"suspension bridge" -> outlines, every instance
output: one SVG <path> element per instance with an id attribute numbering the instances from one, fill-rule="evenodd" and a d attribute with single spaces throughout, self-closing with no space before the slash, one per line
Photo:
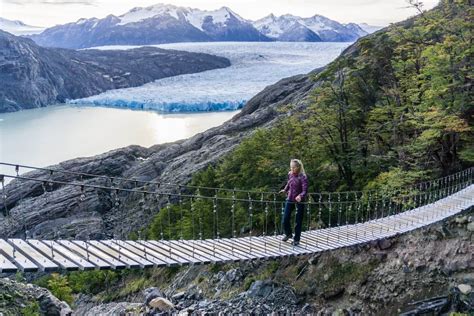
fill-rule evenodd
<path id="1" fill-rule="evenodd" d="M 76 240 L 61 237 L 54 233 L 50 239 L 36 238 L 28 235 L 28 227 L 24 228 L 24 238 L 11 238 L 5 235 L 0 241 L 0 273 L 73 270 L 114 269 L 135 269 L 153 267 L 261 260 L 310 254 L 371 242 L 401 234 L 438 222 L 472 207 L 474 203 L 473 167 L 445 177 L 402 188 L 359 191 L 308 193 L 309 200 L 305 203 L 305 225 L 300 244 L 296 246 L 282 240 L 281 220 L 285 200 L 275 191 L 268 192 L 194 186 L 97 175 L 58 169 L 50 169 L 4 163 L 0 164 L 15 169 L 11 174 L 0 174 L 1 190 L 0 208 L 3 212 L 3 220 L 15 222 L 16 208 L 30 197 L 17 194 L 22 185 L 27 185 L 30 190 L 40 189 L 45 197 L 54 190 L 69 186 L 77 187 L 78 204 L 84 200 L 86 194 L 95 194 L 100 191 L 108 193 L 113 208 L 119 209 L 130 196 L 140 196 L 145 204 L 153 202 L 159 215 L 155 240 L 138 237 L 131 240 L 122 237 L 103 240 Z M 42 176 L 20 175 L 20 169 L 35 170 Z M 6 185 L 6 180 L 11 180 L 11 185 Z"/>

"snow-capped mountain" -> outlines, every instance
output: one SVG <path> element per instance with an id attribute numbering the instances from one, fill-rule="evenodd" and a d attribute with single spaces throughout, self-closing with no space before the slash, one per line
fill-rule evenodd
<path id="1" fill-rule="evenodd" d="M 289 14 L 277 17 L 272 14 L 255 22 L 244 19 L 227 7 L 210 11 L 164 4 L 158 4 L 148 7 L 137 7 L 119 16 L 110 15 L 102 19 L 93 18 L 89 19 L 81 19 L 75 22 L 49 28 L 40 34 L 29 36 L 40 45 L 67 48 L 82 48 L 111 45 L 141 45 L 180 42 L 227 41 L 295 41 L 317 42 L 321 41 L 338 42 L 354 41 L 358 38 L 369 33 L 353 22 L 345 25 L 322 16 L 318 15 L 308 18 L 303 18 Z"/>
<path id="2" fill-rule="evenodd" d="M 15 35 L 24 35 L 41 33 L 45 28 L 27 25 L 20 21 L 16 20 L 14 20 L 14 21 L 3 18 L 0 17 L 0 30 L 2 30 Z"/>
<path id="3" fill-rule="evenodd" d="M 253 24 L 260 32 L 269 37 L 281 41 L 325 41 L 334 42 L 354 41 L 360 37 L 369 34 L 355 23 L 350 23 L 345 25 L 322 16 L 318 15 L 308 18 L 303 18 L 287 14 L 279 17 L 270 14 L 270 15 L 254 22 Z"/>
<path id="4" fill-rule="evenodd" d="M 103 19 L 81 19 L 76 22 L 48 28 L 42 34 L 31 36 L 39 45 L 69 48 L 82 48 L 107 45 L 137 45 L 179 42 L 224 41 L 271 41 L 271 39 L 263 35 L 248 21 L 244 19 L 225 6 L 215 11 L 207 11 L 196 9 L 179 7 L 171 5 L 158 4 L 143 8 L 135 8 L 120 16 L 110 15 Z"/>
<path id="5" fill-rule="evenodd" d="M 375 32 L 383 28 L 383 26 L 376 26 L 370 25 L 366 23 L 361 23 L 359 24 L 358 24 L 363 30 L 370 34 L 371 33 Z"/>
<path id="6" fill-rule="evenodd" d="M 253 24 L 262 34 L 280 41 L 302 41 L 319 42 L 323 40 L 314 32 L 298 21 L 300 18 L 290 15 L 285 15 L 278 17 L 272 14 L 268 15 L 268 16 L 254 22 Z"/>

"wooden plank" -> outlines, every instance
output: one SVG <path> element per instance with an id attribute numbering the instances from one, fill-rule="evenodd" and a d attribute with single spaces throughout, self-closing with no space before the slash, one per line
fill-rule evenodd
<path id="1" fill-rule="evenodd" d="M 257 243 L 251 241 L 258 237 L 252 237 L 248 236 L 250 237 L 242 237 L 238 238 L 238 242 L 239 246 L 247 250 L 250 255 L 254 256 L 254 253 L 259 254 L 263 254 L 268 256 L 268 258 L 275 258 L 282 257 L 286 255 L 292 255 L 292 253 L 290 252 L 283 252 L 279 249 L 273 249 L 269 247 L 266 248 L 268 249 L 264 249 L 264 247 L 259 247 L 261 246 Z"/>
<path id="2" fill-rule="evenodd" d="M 98 256 L 93 252 L 90 251 L 88 252 L 83 248 L 73 241 L 65 240 L 58 240 L 57 242 L 60 244 L 69 251 L 74 253 L 80 256 L 86 260 L 87 261 L 93 264 L 99 269 L 111 269 L 113 265 L 109 262 Z"/>
<path id="3" fill-rule="evenodd" d="M 334 249 L 334 247 L 326 243 L 327 242 L 316 237 L 316 230 L 313 230 L 311 231 L 302 232 L 301 239 L 302 240 L 304 240 L 313 247 L 315 247 L 320 250 L 317 251 L 324 251 L 332 249 Z"/>
<path id="4" fill-rule="evenodd" d="M 234 256 L 243 260 L 255 259 L 255 257 L 252 257 L 248 255 L 249 254 L 245 252 L 238 249 L 233 246 L 232 241 L 232 239 L 228 239 L 222 238 L 218 240 L 208 240 L 209 243 L 215 243 L 217 248 L 218 247 L 226 251 L 230 254 Z M 264 258 L 264 256 L 258 256 L 256 259 Z M 230 241 L 230 245 L 225 241 L 229 240 Z M 193 242 L 191 239 L 189 242 Z"/>
<path id="5" fill-rule="evenodd" d="M 121 248 L 122 247 L 126 249 L 140 258 L 149 261 L 154 267 L 163 266 L 169 266 L 166 261 L 161 260 L 157 257 L 153 256 L 149 251 L 148 253 L 146 249 L 144 246 L 138 247 L 138 248 L 134 246 L 127 241 L 120 241 Z"/>
<path id="6" fill-rule="evenodd" d="M 11 261 L 5 256 L 0 253 L 0 273 L 14 273 L 18 271 L 18 267 Z"/>
<path id="7" fill-rule="evenodd" d="M 291 243 L 280 241 L 283 236 L 270 236 L 272 237 L 267 237 L 266 240 L 261 240 L 261 242 L 265 242 L 267 243 L 266 247 L 274 247 L 274 248 L 279 250 L 279 251 L 288 253 L 292 256 L 296 255 L 305 254 L 309 253 L 310 251 L 306 248 L 304 246 L 300 240 L 300 245 L 294 247 Z M 265 243 L 263 246 L 265 247 Z M 310 247 L 309 244 L 308 247 Z"/>
<path id="8" fill-rule="evenodd" d="M 310 245 L 315 245 L 321 249 L 319 250 L 325 250 L 338 248 L 350 245 L 352 245 L 356 239 L 351 235 L 354 234 L 347 229 L 346 230 L 337 228 L 339 236 L 338 239 L 331 229 L 326 229 L 322 232 L 313 234 L 302 235 L 301 241 L 308 239 L 309 241 L 314 240 Z M 321 242 L 325 242 L 328 246 L 321 245 Z"/>
<path id="9" fill-rule="evenodd" d="M 60 268 L 56 263 L 51 260 L 49 256 L 45 256 L 29 245 L 26 241 L 19 239 L 7 239 L 7 243 L 8 242 L 19 251 L 20 251 L 40 268 L 40 270 L 46 272 L 59 270 Z"/>
<path id="10" fill-rule="evenodd" d="M 210 263 L 211 261 L 207 259 L 198 256 L 192 257 L 192 253 L 191 255 L 186 252 L 184 252 L 180 249 L 175 249 L 177 248 L 170 247 L 170 243 L 167 241 L 157 241 L 151 240 L 146 242 L 150 247 L 154 247 L 155 251 L 160 251 L 164 253 L 168 253 L 172 258 L 177 257 L 184 259 L 184 264 L 193 264 Z"/>
<path id="11" fill-rule="evenodd" d="M 9 260 L 15 264 L 21 271 L 26 272 L 35 272 L 40 269 L 37 265 L 28 258 L 21 252 L 18 252 L 15 247 L 14 247 L 5 240 L 0 238 L 0 250 L 1 254 L 5 256 Z"/>
<path id="12" fill-rule="evenodd" d="M 251 247 L 250 251 L 252 252 L 254 249 L 258 249 L 260 252 L 267 253 L 272 253 L 278 256 L 276 257 L 281 256 L 282 252 L 286 252 L 287 255 L 294 255 L 294 251 L 287 249 L 289 248 L 282 247 L 281 249 L 275 250 L 277 249 L 273 250 L 272 249 L 267 243 L 267 247 L 265 250 L 265 244 L 258 239 L 258 237 L 246 237 L 242 238 L 242 241 L 247 243 Z"/>
<path id="13" fill-rule="evenodd" d="M 127 247 L 124 247 L 125 242 L 118 240 L 102 240 L 98 241 L 94 241 L 105 245 L 119 253 L 119 255 L 124 256 L 132 261 L 129 262 L 134 262 L 138 263 L 139 267 L 142 268 L 154 267 L 155 265 L 154 263 L 147 259 L 143 258 L 139 256 L 133 252 L 129 251 Z"/>
<path id="14" fill-rule="evenodd" d="M 70 250 L 59 243 L 55 241 L 52 241 L 53 246 L 55 250 L 55 252 L 59 253 L 73 262 L 78 266 L 79 270 L 92 270 L 96 268 L 96 267 L 97 266 L 90 262 L 84 257 L 83 257 L 75 252 Z M 46 246 L 48 247 L 49 246 L 44 243 L 44 241 L 38 240 L 37 241 L 42 243 Z M 50 241 L 47 243 L 49 244 L 52 242 Z M 97 268 L 99 268 L 98 265 Z"/>
<path id="15" fill-rule="evenodd" d="M 35 240 L 29 239 L 31 240 L 26 240 L 31 247 L 32 247 L 45 256 L 50 258 L 58 265 L 63 269 L 71 271 L 75 270 L 79 270 L 79 266 L 75 263 L 64 256 L 54 248 L 54 244 L 50 241 L 46 241 L 40 242 L 42 241 Z"/>
<path id="16" fill-rule="evenodd" d="M 89 247 L 89 251 L 93 251 L 99 256 L 111 263 L 114 267 L 114 269 L 125 269 L 123 268 L 132 269 L 139 268 L 140 264 L 128 258 L 121 253 L 105 245 L 98 241 L 94 240 L 90 240 L 86 242 L 84 241 L 75 241 L 76 243 L 81 244 L 84 249 L 87 243 Z"/>
<path id="17" fill-rule="evenodd" d="M 267 254 L 255 251 L 250 254 L 248 246 L 246 247 L 245 248 L 239 240 L 240 238 L 223 238 L 219 240 L 221 244 L 236 251 L 240 253 L 244 253 L 247 258 L 256 259 L 267 259 L 276 258 L 277 256 L 267 253 Z"/>
<path id="18" fill-rule="evenodd" d="M 196 250 L 196 245 L 200 246 L 199 250 L 200 250 L 208 255 L 218 258 L 222 262 L 232 262 L 239 261 L 239 258 L 231 255 L 226 250 L 221 248 L 217 246 L 217 242 L 213 243 L 212 240 L 207 239 L 203 242 L 198 244 L 190 242 L 186 240 L 180 240 L 179 243 L 184 245 L 192 249 Z"/>
<path id="19" fill-rule="evenodd" d="M 197 264 L 201 263 L 198 259 L 194 258 L 193 257 L 191 261 L 189 261 L 186 255 L 181 256 L 176 254 L 173 250 L 168 248 L 164 248 L 158 244 L 158 245 L 153 244 L 149 241 L 139 241 L 139 243 L 146 246 L 148 250 L 152 250 L 162 255 L 167 257 L 170 260 L 174 260 L 178 261 L 181 265 L 186 264 L 193 264 L 197 263 Z"/>
<path id="20" fill-rule="evenodd" d="M 160 252 L 158 252 L 149 247 L 149 245 L 143 244 L 141 243 L 143 242 L 147 242 L 142 240 L 134 241 L 128 240 L 127 243 L 135 248 L 147 253 L 160 260 L 166 263 L 167 266 L 178 265 L 182 265 L 185 263 L 187 263 L 184 259 L 180 258 L 171 258 L 166 255 L 168 254 L 164 254 Z M 142 250 L 145 249 L 147 250 Z"/>
<path id="21" fill-rule="evenodd" d="M 305 240 L 312 245 L 324 251 L 335 249 L 339 246 L 333 244 L 332 241 L 328 241 L 328 239 L 324 237 L 323 236 L 320 231 L 315 230 L 303 233 L 301 238 Z"/>
<path id="22" fill-rule="evenodd" d="M 325 247 L 320 245 L 322 242 L 322 245 L 326 244 L 328 249 L 334 249 L 339 248 L 339 244 L 335 242 L 334 242 L 332 238 L 329 238 L 329 236 L 326 232 L 327 228 L 326 229 L 322 229 L 313 231 L 312 230 L 309 236 L 307 236 L 307 238 L 311 238 L 315 240 L 319 245 L 319 247 Z"/>
<path id="23" fill-rule="evenodd" d="M 206 245 L 207 249 L 213 251 L 213 250 L 215 246 L 216 251 L 218 251 L 230 259 L 230 260 L 235 262 L 247 260 L 251 258 L 256 259 L 260 258 L 260 256 L 257 258 L 248 256 L 248 254 L 244 252 L 234 248 L 234 249 L 225 242 L 223 242 L 224 238 L 220 238 L 215 240 L 213 239 L 206 239 Z M 192 243 L 192 241 L 188 239 L 187 243 Z"/>
<path id="24" fill-rule="evenodd" d="M 174 249 L 179 249 L 180 252 L 184 253 L 188 256 L 195 258 L 201 259 L 203 261 L 208 261 L 212 263 L 221 262 L 223 258 L 209 254 L 204 250 L 203 249 L 202 245 L 204 241 L 201 242 L 196 244 L 194 250 L 193 247 L 192 247 L 175 240 L 171 240 L 170 242 L 169 240 L 165 242 L 168 243 Z"/>

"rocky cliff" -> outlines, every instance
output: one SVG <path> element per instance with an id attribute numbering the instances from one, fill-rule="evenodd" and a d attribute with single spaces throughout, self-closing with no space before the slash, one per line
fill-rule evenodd
<path id="1" fill-rule="evenodd" d="M 230 65 L 229 59 L 206 54 L 193 53 L 147 47 L 121 51 L 106 51 L 92 50 L 78 51 L 63 49 L 44 48 L 37 45 L 31 40 L 15 36 L 0 30 L 0 112 L 9 112 L 23 109 L 39 107 L 54 103 L 61 103 L 68 99 L 82 98 L 103 92 L 107 90 L 138 86 L 157 79 L 183 74 L 199 72 L 212 69 L 226 67 Z"/>

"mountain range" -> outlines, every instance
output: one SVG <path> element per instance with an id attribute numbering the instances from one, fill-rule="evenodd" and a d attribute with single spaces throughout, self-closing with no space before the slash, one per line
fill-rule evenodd
<path id="1" fill-rule="evenodd" d="M 176 6 L 165 4 L 158 4 L 147 7 L 137 7 L 120 16 L 109 15 L 104 18 L 79 19 L 78 21 L 48 28 L 39 34 L 28 36 L 41 46 L 69 48 L 76 49 L 109 45 L 141 45 L 177 42 L 234 41 L 309 41 L 313 42 L 328 41 L 332 42 L 353 41 L 362 36 L 369 34 L 372 29 L 368 26 L 364 28 L 355 23 L 343 24 L 318 15 L 308 18 L 303 18 L 291 15 L 285 15 L 277 17 L 272 14 L 262 19 L 255 21 L 244 19 L 227 7 L 211 11 Z"/>

